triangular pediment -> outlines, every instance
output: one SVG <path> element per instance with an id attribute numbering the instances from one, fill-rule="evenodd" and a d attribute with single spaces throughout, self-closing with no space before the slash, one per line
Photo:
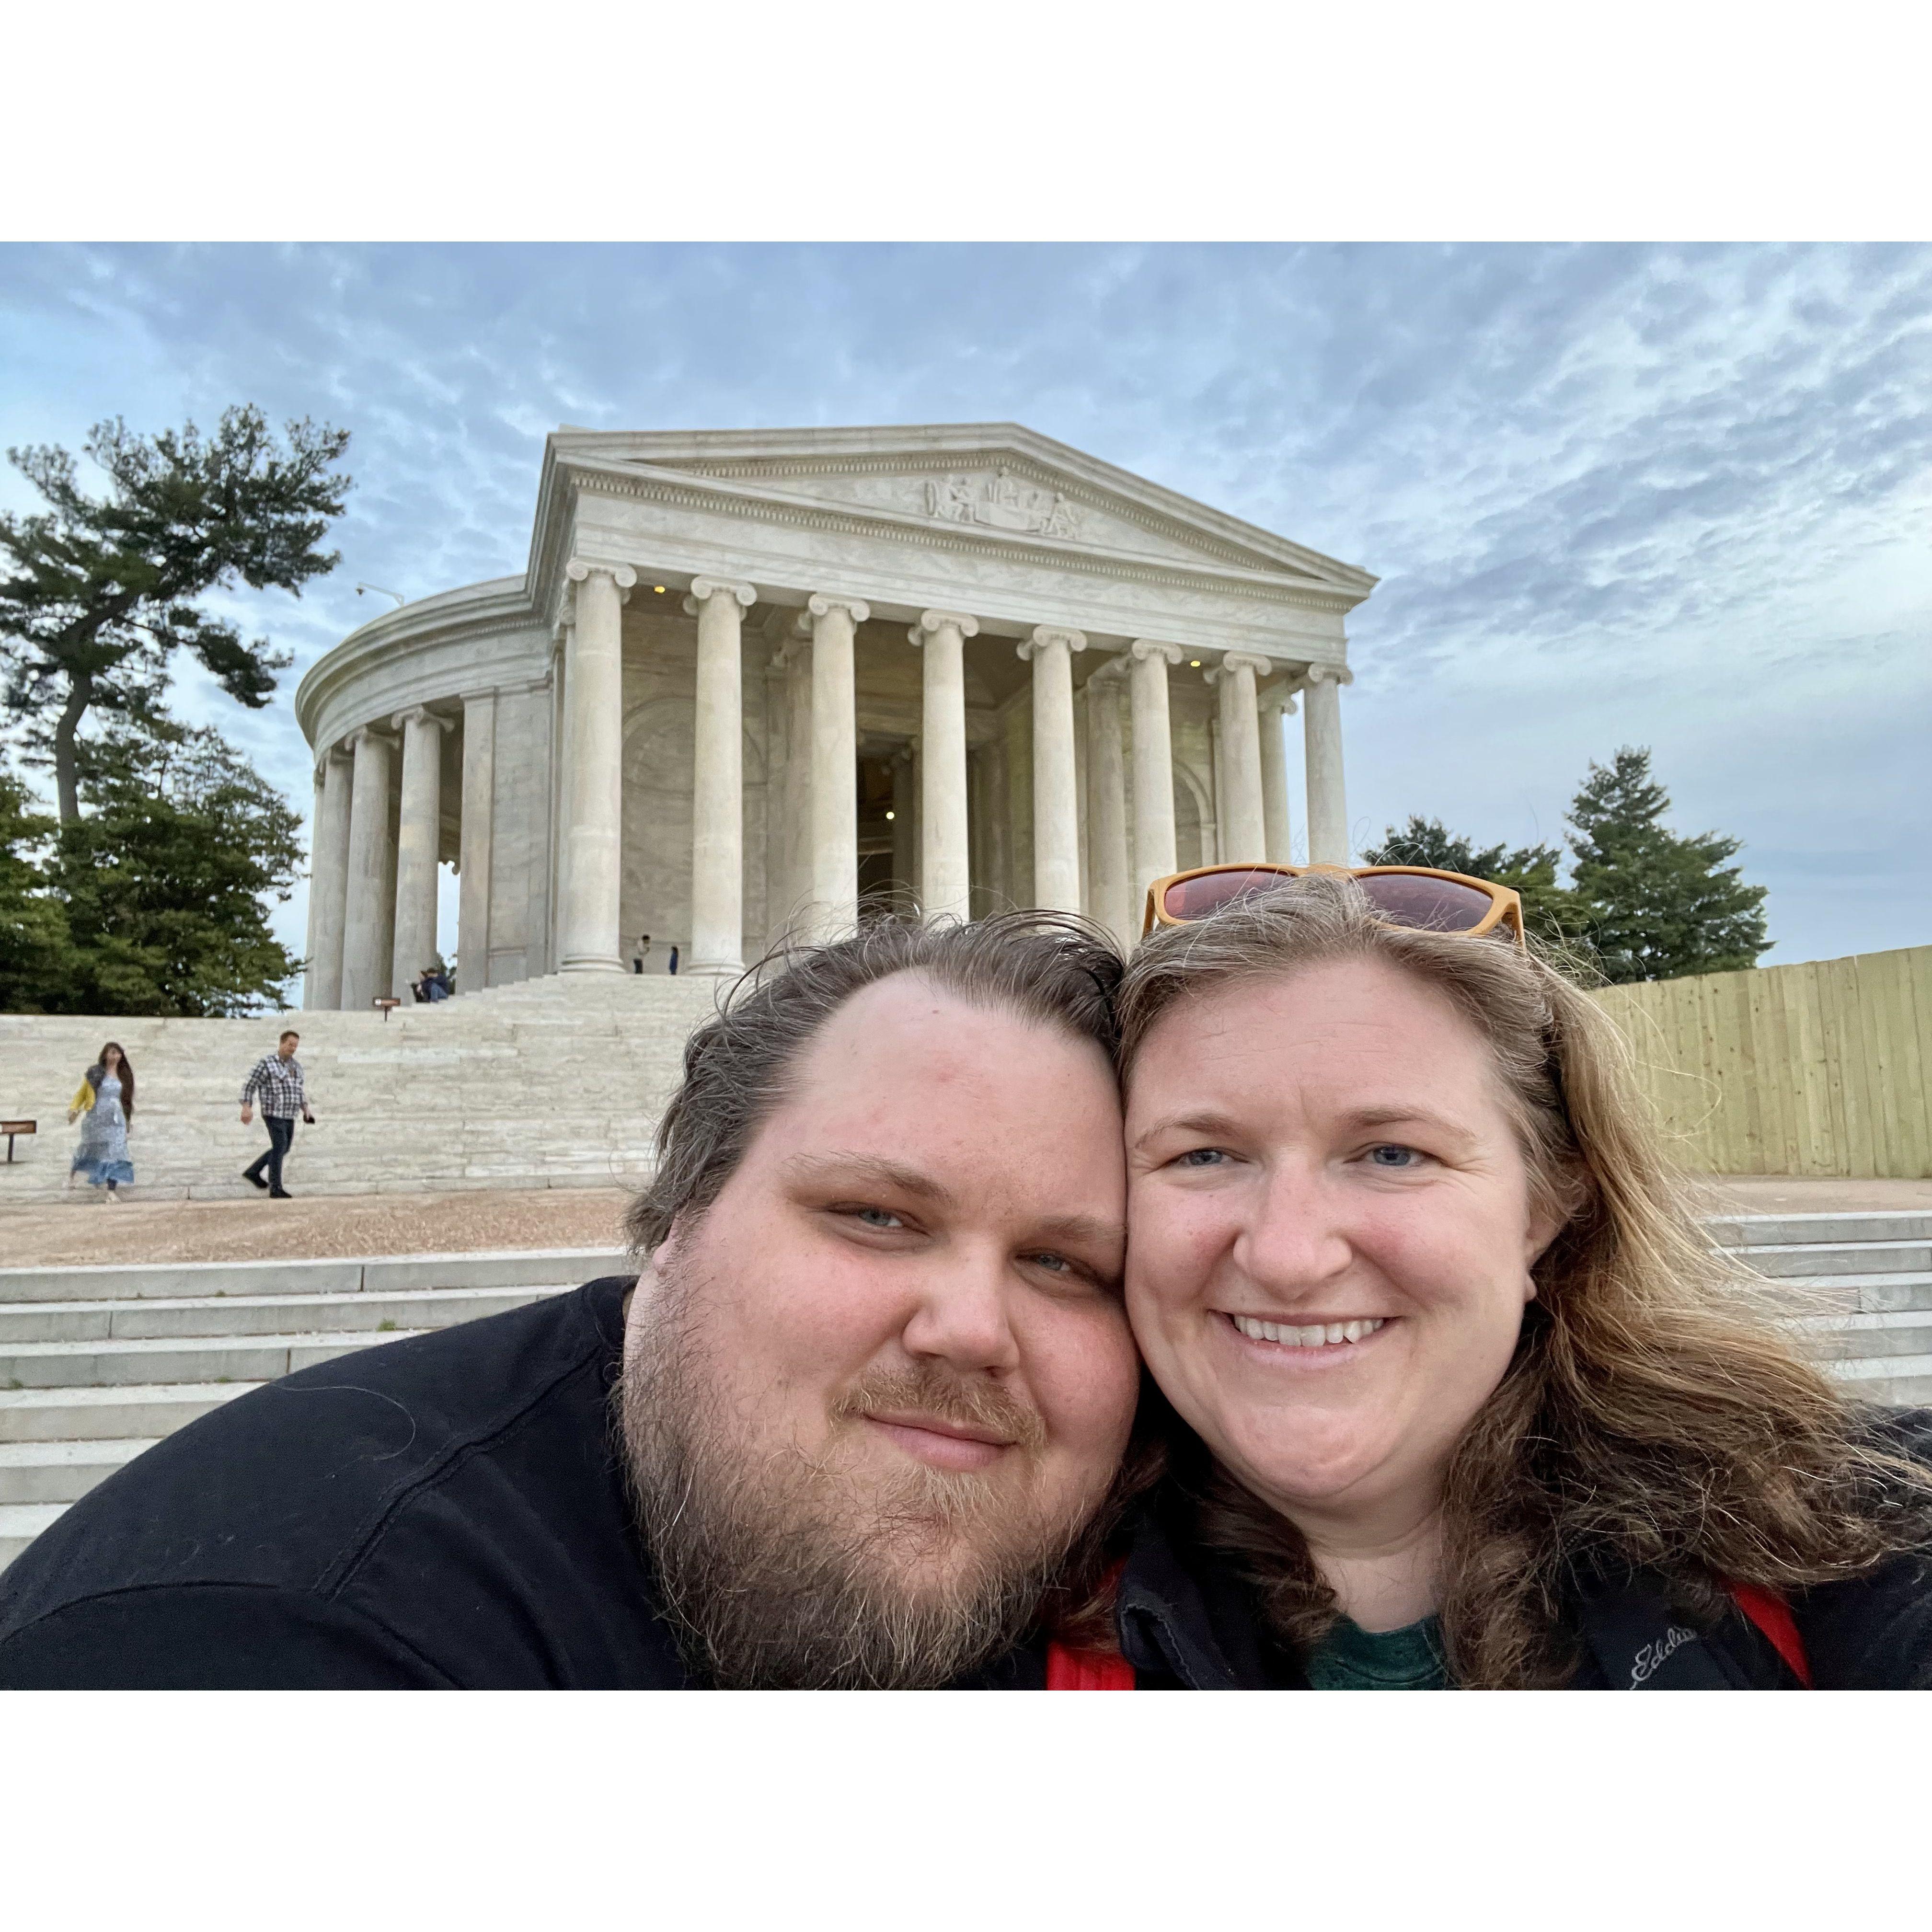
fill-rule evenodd
<path id="1" fill-rule="evenodd" d="M 1013 424 L 796 430 L 560 434 L 560 453 L 596 463 L 716 480 L 720 488 L 857 517 L 930 525 L 938 536 L 1076 549 L 1142 562 L 1258 573 L 1364 596 L 1374 578 Z"/>

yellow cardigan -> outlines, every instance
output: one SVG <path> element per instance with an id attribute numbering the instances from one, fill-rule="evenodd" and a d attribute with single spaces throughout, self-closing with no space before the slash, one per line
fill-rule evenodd
<path id="1" fill-rule="evenodd" d="M 91 1111 L 95 1102 L 98 1092 L 84 1076 L 75 1096 L 70 1104 L 70 1112 Z"/>

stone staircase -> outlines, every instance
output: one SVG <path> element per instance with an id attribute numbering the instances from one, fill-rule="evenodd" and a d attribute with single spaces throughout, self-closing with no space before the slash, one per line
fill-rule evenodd
<path id="1" fill-rule="evenodd" d="M 602 1274 L 628 1271 L 622 1253 L 603 1249 L 310 1261 L 0 1270 L 0 1567 L 76 1498 L 160 1437 L 235 1396 L 285 1373 L 368 1346 L 511 1309 Z M 1810 1312 L 1793 1318 L 1808 1348 L 1871 1402 L 1894 1404 L 1932 1402 L 1932 1214 L 1881 1214 L 1734 1218 L 1712 1222 L 1713 1237 L 1770 1279 L 1803 1288 Z"/>
<path id="2" fill-rule="evenodd" d="M 1714 1238 L 1762 1275 L 1777 1281 L 1802 1284 L 1817 1311 L 1797 1316 L 1792 1323 L 1810 1353 L 1866 1401 L 1898 1407 L 1932 1404 L 1932 1213 L 1878 1212 L 1734 1217 L 1710 1223 Z"/>
<path id="3" fill-rule="evenodd" d="M 493 1186 L 608 1186 L 649 1173 L 656 1118 L 679 1076 L 686 1037 L 714 1008 L 720 982 L 698 978 L 604 974 L 548 976 L 392 1012 L 310 1012 L 239 1020 L 0 1016 L 0 1114 L 38 1118 L 39 1134 L 19 1142 L 14 1164 L 0 1163 L 0 1204 L 58 1198 L 78 1131 L 65 1127 L 66 1104 L 105 1040 L 119 1040 L 136 1071 L 138 1102 L 130 1143 L 137 1199 L 248 1195 L 239 1171 L 266 1145 L 261 1124 L 241 1126 L 236 1098 L 247 1070 L 288 1025 L 296 1027 L 316 1127 L 299 1126 L 285 1176 L 292 1192 L 334 1194 Z"/>
<path id="4" fill-rule="evenodd" d="M 0 1272 L 0 1567 L 3 1567 L 70 1503 L 160 1438 L 234 1396 L 286 1374 L 364 1348 L 512 1309 L 604 1274 L 628 1271 L 622 1253 L 603 1249 L 334 1260 L 14 1270 Z"/>

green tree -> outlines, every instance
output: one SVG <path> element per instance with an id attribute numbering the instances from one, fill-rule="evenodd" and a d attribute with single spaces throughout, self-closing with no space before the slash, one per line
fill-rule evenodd
<path id="1" fill-rule="evenodd" d="M 46 869 L 56 822 L 38 812 L 29 788 L 17 774 L 0 766 L 0 1012 L 43 1012 L 47 994 L 64 984 L 70 946 L 64 908 L 52 893 Z"/>
<path id="2" fill-rule="evenodd" d="M 266 704 L 290 657 L 196 608 L 194 601 L 218 589 L 279 587 L 293 592 L 339 561 L 317 548 L 343 504 L 351 479 L 332 469 L 347 446 L 348 432 L 304 421 L 288 424 L 284 446 L 256 407 L 226 410 L 214 435 L 204 439 L 192 423 L 150 439 L 130 433 L 118 418 L 95 425 L 83 450 L 108 478 L 106 494 L 92 496 L 82 488 L 74 457 L 58 446 L 10 449 L 9 458 L 50 506 L 39 514 L 0 514 L 0 651 L 8 709 L 26 722 L 28 746 L 53 764 L 61 824 L 74 827 L 80 813 L 80 724 L 92 707 L 145 716 L 158 709 L 176 653 L 191 654 L 238 703 L 257 710 Z"/>
<path id="3" fill-rule="evenodd" d="M 1571 944 L 1582 930 L 1582 915 L 1572 895 L 1558 882 L 1557 872 L 1564 855 L 1560 847 L 1543 844 L 1514 849 L 1500 844 L 1481 849 L 1446 828 L 1441 820 L 1412 815 L 1405 827 L 1387 827 L 1382 844 L 1365 850 L 1363 859 L 1369 864 L 1424 866 L 1486 879 L 1512 887 L 1522 898 L 1526 926 L 1532 934 L 1552 944 Z"/>
<path id="4" fill-rule="evenodd" d="M 288 898 L 302 859 L 298 816 L 212 728 L 189 728 L 160 716 L 139 723 L 118 719 L 102 738 L 80 746 L 79 790 L 86 811 L 74 825 L 61 827 L 46 878 L 64 902 L 70 938 L 55 984 L 41 988 L 37 1005 L 50 1012 L 225 1017 L 284 1004 L 282 991 L 299 965 L 270 932 L 266 902 Z"/>
<path id="5" fill-rule="evenodd" d="M 1606 767 L 1593 763 L 1570 807 L 1569 844 L 1574 862 L 1571 889 L 1584 914 L 1584 935 L 1606 979 L 1615 984 L 1750 968 L 1768 947 L 1763 908 L 1766 889 L 1745 884 L 1739 867 L 1726 863 L 1741 849 L 1741 842 L 1713 832 L 1691 837 L 1673 834 L 1660 823 L 1670 808 L 1669 794 L 1652 776 L 1649 750 L 1625 746 Z"/>

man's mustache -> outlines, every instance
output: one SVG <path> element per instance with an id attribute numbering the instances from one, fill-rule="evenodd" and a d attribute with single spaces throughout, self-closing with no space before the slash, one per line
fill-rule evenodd
<path id="1" fill-rule="evenodd" d="M 854 1420 L 871 1414 L 922 1414 L 963 1430 L 988 1432 L 1022 1450 L 1036 1454 L 1046 1447 L 1047 1429 L 1038 1412 L 1001 1386 L 983 1377 L 965 1377 L 931 1359 L 902 1366 L 881 1364 L 861 1376 L 832 1406 L 835 1420 Z"/>

